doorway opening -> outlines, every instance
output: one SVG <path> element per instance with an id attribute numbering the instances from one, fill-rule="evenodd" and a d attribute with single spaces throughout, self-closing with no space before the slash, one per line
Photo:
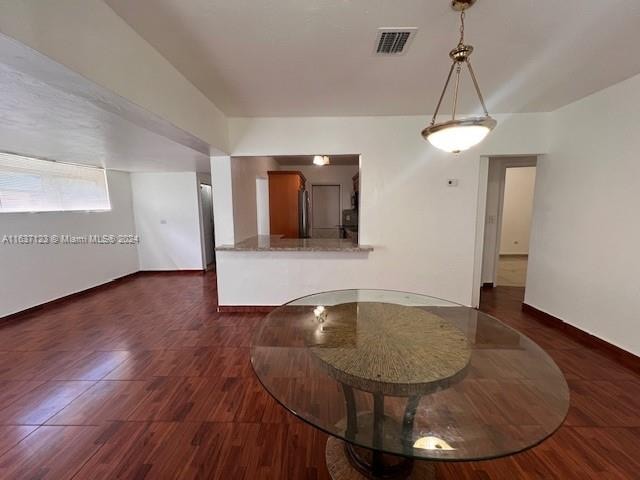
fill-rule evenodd
<path id="1" fill-rule="evenodd" d="M 484 214 L 484 239 L 482 250 L 481 287 L 490 288 L 497 286 L 525 288 L 526 280 L 534 196 L 537 157 L 532 156 L 524 157 L 490 157 L 488 161 L 486 199 Z"/>
<path id="2" fill-rule="evenodd" d="M 213 212 L 213 202 L 212 189 L 211 185 L 200 183 L 200 202 L 201 208 L 203 259 L 205 270 L 215 270 L 215 238 Z"/>
<path id="3" fill-rule="evenodd" d="M 359 241 L 360 177 L 360 155 L 356 154 L 280 155 L 231 157 L 233 217 L 235 244 L 251 239 L 262 241 L 278 242 L 282 239 L 308 239 L 310 244 L 315 239 L 319 239 L 318 245 L 327 245 L 322 239 L 336 239 L 347 240 L 357 245 Z"/>
<path id="4" fill-rule="evenodd" d="M 314 238 L 342 238 L 341 229 L 341 188 L 339 184 L 335 185 L 327 184 L 312 184 L 311 207 L 311 236 Z"/>
<path id="5" fill-rule="evenodd" d="M 500 237 L 498 255 L 498 265 L 495 284 L 499 286 L 508 286 L 525 287 L 529 248 L 529 241 L 533 207 L 533 200 L 536 170 L 535 166 L 527 167 L 506 167 L 505 177 Z"/>

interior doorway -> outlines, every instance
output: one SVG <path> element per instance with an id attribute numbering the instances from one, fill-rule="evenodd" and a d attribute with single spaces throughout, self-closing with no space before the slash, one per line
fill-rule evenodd
<path id="1" fill-rule="evenodd" d="M 498 265 L 495 284 L 499 286 L 510 286 L 525 287 L 529 248 L 529 242 L 532 216 L 536 169 L 535 165 L 526 167 L 506 167 L 505 177 L 500 237 L 498 255 Z"/>
<path id="2" fill-rule="evenodd" d="M 311 222 L 311 227 L 312 237 L 317 238 L 340 238 L 341 226 L 341 196 L 340 185 L 321 185 L 313 184 L 312 188 L 311 211 L 312 209 Z"/>
<path id="3" fill-rule="evenodd" d="M 528 155 L 527 157 L 492 157 L 488 159 L 486 202 L 484 214 L 484 238 L 482 254 L 481 285 L 485 287 L 503 286 L 524 288 L 526 284 L 530 234 L 533 208 L 537 157 Z"/>
<path id="4" fill-rule="evenodd" d="M 212 187 L 207 184 L 201 183 L 200 186 L 201 208 L 203 236 L 203 256 L 206 270 L 215 270 L 215 239 L 213 215 L 213 204 Z"/>

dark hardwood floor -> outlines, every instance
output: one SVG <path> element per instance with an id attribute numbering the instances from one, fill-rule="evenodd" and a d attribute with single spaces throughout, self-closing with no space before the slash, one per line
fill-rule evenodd
<path id="1" fill-rule="evenodd" d="M 38 479 L 193 478 L 239 479 L 328 479 L 324 457 L 325 435 L 289 415 L 265 393 L 254 376 L 249 361 L 250 334 L 264 314 L 216 314 L 215 276 L 211 275 L 138 275 L 109 287 L 12 320 L 0 326 L 0 478 Z M 640 376 L 521 311 L 522 289 L 507 286 L 483 294 L 482 309 L 525 333 L 546 349 L 562 369 L 571 388 L 571 408 L 564 426 L 552 437 L 535 448 L 508 458 L 483 462 L 438 465 L 438 479 L 636 479 L 640 477 Z"/>

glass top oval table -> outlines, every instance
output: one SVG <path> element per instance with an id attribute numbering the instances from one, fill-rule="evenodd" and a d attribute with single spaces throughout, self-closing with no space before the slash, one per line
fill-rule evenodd
<path id="1" fill-rule="evenodd" d="M 552 434 L 562 423 L 568 411 L 569 393 L 565 378 L 550 357 L 530 339 L 499 321 L 477 310 L 428 296 L 384 290 L 342 290 L 311 295 L 291 302 L 274 310 L 262 321 L 252 340 L 251 360 L 255 373 L 266 390 L 292 414 L 330 435 L 326 449 L 327 466 L 333 479 L 388 478 L 430 479 L 434 473 L 434 462 L 484 460 L 510 455 L 534 446 Z"/>

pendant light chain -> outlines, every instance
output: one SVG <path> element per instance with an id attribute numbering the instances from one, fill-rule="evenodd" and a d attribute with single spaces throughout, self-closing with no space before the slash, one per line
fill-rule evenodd
<path id="1" fill-rule="evenodd" d="M 449 72 L 442 92 L 438 102 L 431 121 L 431 125 L 435 125 L 437 116 L 453 73 L 455 67 L 456 73 L 456 81 L 454 93 L 452 120 L 455 120 L 455 118 L 457 107 L 457 100 L 459 87 L 461 68 L 461 64 L 454 59 Z M 465 11 L 462 9 L 460 16 L 461 23 L 459 28 L 460 36 L 458 46 L 464 45 L 464 27 Z M 475 80 L 475 76 L 471 73 L 477 90 L 479 91 Z M 481 102 L 484 108 L 484 103 L 481 97 Z"/>
<path id="2" fill-rule="evenodd" d="M 488 116 L 489 114 L 482 95 L 474 72 L 469 59 L 468 56 L 465 60 L 468 67 L 473 83 L 482 107 L 485 115 Z M 465 10 L 462 10 L 460 14 L 460 35 L 459 46 L 464 45 L 465 17 Z M 453 115 L 452 119 L 455 119 L 456 109 L 456 104 L 454 103 Z M 457 72 L 459 77 L 460 65 L 459 63 Z M 456 91 L 455 98 L 457 98 L 457 90 L 458 84 L 456 84 Z"/>
<path id="3" fill-rule="evenodd" d="M 438 102 L 430 124 L 435 125 L 437 116 L 455 68 L 456 77 L 453 98 L 452 120 L 455 120 L 457 111 L 457 102 L 459 90 L 461 70 L 462 63 L 466 64 L 469 70 L 475 90 L 484 112 L 485 116 L 489 116 L 489 114 L 482 95 L 473 69 L 469 59 L 468 53 L 463 59 L 454 59 L 447 77 L 444 88 Z M 459 28 L 460 36 L 457 49 L 468 48 L 472 51 L 472 47 L 464 45 L 465 21 L 465 10 L 460 11 L 460 26 Z"/>
<path id="4" fill-rule="evenodd" d="M 470 57 L 474 50 L 473 46 L 465 43 L 465 10 L 474 4 L 476 0 L 448 0 L 452 2 L 452 7 L 460 12 L 459 41 L 455 48 L 448 53 L 452 61 L 442 92 L 439 98 L 429 126 L 422 130 L 422 136 L 439 149 L 449 152 L 458 153 L 471 147 L 482 141 L 489 132 L 496 126 L 497 122 L 489 114 L 474 71 L 470 61 Z M 485 116 L 470 116 L 458 118 L 458 100 L 460 96 L 462 70 L 464 66 L 468 68 L 477 97 L 482 107 Z M 452 95 L 452 110 L 451 119 L 437 123 L 437 118 L 450 83 L 454 83 Z M 455 80 L 451 81 L 455 70 Z"/>
<path id="5" fill-rule="evenodd" d="M 458 95 L 460 81 L 461 67 L 461 63 L 454 61 L 454 65 L 456 66 L 456 78 L 454 92 L 453 101 L 452 116 L 452 120 L 455 120 L 456 116 Z M 459 41 L 458 46 L 464 45 L 464 26 L 465 12 L 463 9 L 460 14 L 460 37 Z"/>

